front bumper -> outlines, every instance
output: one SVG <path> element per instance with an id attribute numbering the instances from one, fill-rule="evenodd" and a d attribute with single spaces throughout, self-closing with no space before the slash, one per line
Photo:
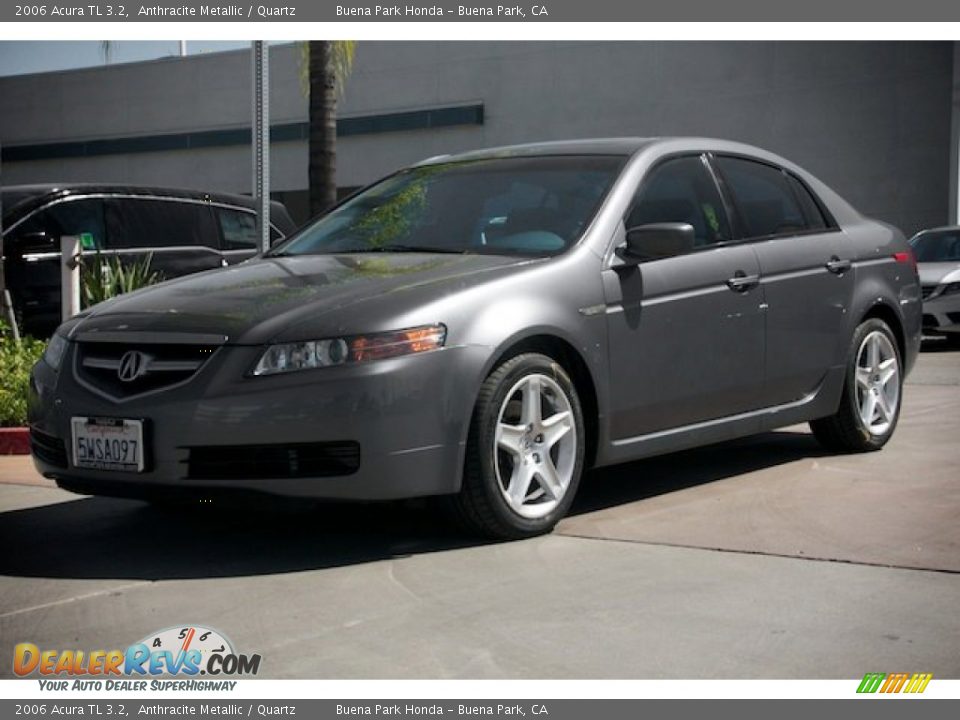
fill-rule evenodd
<path id="1" fill-rule="evenodd" d="M 66 488 L 86 493 L 138 497 L 193 494 L 200 497 L 229 490 L 323 499 L 381 500 L 454 493 L 459 490 L 465 439 L 487 351 L 478 347 L 449 347 L 433 352 L 368 363 L 256 378 L 244 377 L 263 348 L 222 346 L 187 383 L 123 400 L 111 399 L 79 380 L 75 369 L 76 347 L 72 344 L 58 374 L 41 361 L 33 371 L 29 421 L 36 433 L 65 442 L 67 468 L 50 462 L 50 454 L 33 452 L 37 469 Z M 316 477 L 233 477 L 222 479 L 196 479 L 189 477 L 190 448 L 262 446 L 353 441 L 360 445 L 360 465 L 352 474 Z M 81 469 L 73 466 L 70 418 L 76 416 L 144 419 L 147 468 L 141 473 Z"/>
<path id="2" fill-rule="evenodd" d="M 923 302 L 923 333 L 928 334 L 960 334 L 960 293 L 953 293 L 949 295 L 937 295 Z"/>

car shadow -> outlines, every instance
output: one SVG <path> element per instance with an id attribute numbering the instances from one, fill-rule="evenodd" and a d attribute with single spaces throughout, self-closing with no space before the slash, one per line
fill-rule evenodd
<path id="1" fill-rule="evenodd" d="M 788 430 L 782 430 L 614 466 L 597 469 L 587 473 L 569 515 L 578 515 L 618 506 L 701 485 L 720 481 L 758 470 L 775 467 L 802 459 L 828 455 L 810 433 Z"/>
<path id="2" fill-rule="evenodd" d="M 296 507 L 289 504 L 230 507 L 157 508 L 137 501 L 103 498 L 81 498 L 49 505 L 0 513 L 0 576 L 85 579 L 141 579 L 152 580 L 250 576 L 315 570 L 486 544 L 449 528 L 427 502 L 309 505 Z M 783 431 L 588 472 L 570 514 L 592 512 L 822 454 L 810 434 Z"/>
<path id="3" fill-rule="evenodd" d="M 925 353 L 947 353 L 956 352 L 960 353 L 960 345 L 944 337 L 930 337 L 924 336 L 921 345 L 921 351 Z"/>

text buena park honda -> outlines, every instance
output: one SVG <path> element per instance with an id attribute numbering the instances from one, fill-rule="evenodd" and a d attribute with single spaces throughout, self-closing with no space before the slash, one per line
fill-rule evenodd
<path id="1" fill-rule="evenodd" d="M 369 715 L 394 717 L 416 715 L 500 716 L 524 717 L 528 715 L 543 716 L 550 714 L 545 704 L 510 704 L 468 705 L 464 704 L 452 705 L 431 704 L 427 705 L 415 704 L 402 705 L 398 703 L 386 705 L 371 703 L 361 704 L 336 704 L 336 715 Z"/>

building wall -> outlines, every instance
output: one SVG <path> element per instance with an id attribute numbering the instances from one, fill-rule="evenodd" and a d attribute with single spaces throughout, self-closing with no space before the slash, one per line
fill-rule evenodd
<path id="1" fill-rule="evenodd" d="M 491 43 L 359 42 L 355 64 L 341 108 L 342 118 L 482 102 L 484 124 L 349 136 L 339 142 L 338 183 L 350 186 L 363 184 L 423 157 L 487 146 L 550 139 L 620 135 L 708 135 L 750 142 L 785 155 L 821 177 L 865 213 L 894 223 L 908 232 L 946 222 L 956 198 L 956 162 L 951 162 L 951 129 L 956 71 L 954 43 L 673 42 L 603 43 L 545 42 Z M 0 139 L 5 145 L 241 127 L 250 124 L 250 55 L 243 51 L 67 72 L 0 79 L 5 112 L 0 115 Z M 239 144 L 233 147 L 8 163 L 4 166 L 4 182 L 88 180 L 165 184 L 250 192 L 250 148 Z M 304 122 L 307 104 L 301 92 L 296 47 L 271 48 L 272 122 Z M 273 143 L 272 184 L 277 191 L 306 189 L 306 144 L 303 140 Z"/>

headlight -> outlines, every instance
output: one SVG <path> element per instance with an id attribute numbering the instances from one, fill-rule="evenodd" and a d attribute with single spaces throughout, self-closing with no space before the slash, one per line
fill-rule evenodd
<path id="1" fill-rule="evenodd" d="M 59 370 L 64 355 L 68 347 L 68 341 L 58 334 L 54 334 L 47 345 L 43 355 L 43 360 L 55 370 Z"/>
<path id="2" fill-rule="evenodd" d="M 271 345 L 264 352 L 251 373 L 254 377 L 382 359 L 440 349 L 445 342 L 446 328 L 441 324 L 375 334 Z"/>
<path id="3" fill-rule="evenodd" d="M 954 282 L 946 285 L 940 294 L 941 296 L 951 294 L 960 293 L 960 282 Z"/>

